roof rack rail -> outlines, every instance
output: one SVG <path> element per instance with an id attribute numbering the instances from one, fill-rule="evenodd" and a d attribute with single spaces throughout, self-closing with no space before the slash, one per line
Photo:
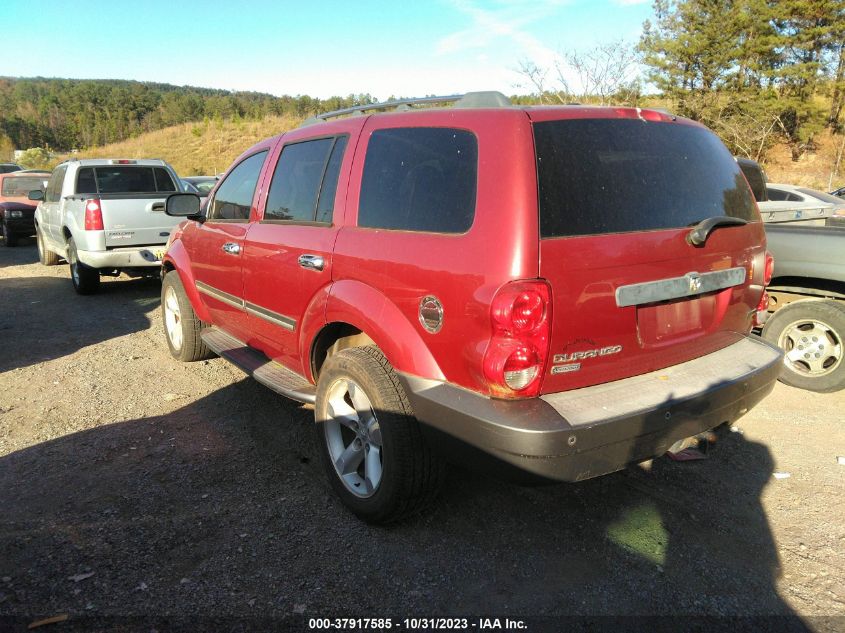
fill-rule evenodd
<path id="1" fill-rule="evenodd" d="M 412 105 L 418 105 L 444 103 L 454 103 L 454 108 L 489 108 L 508 107 L 512 105 L 508 97 L 497 91 L 485 91 L 481 92 L 472 92 L 461 95 L 435 96 L 403 99 L 378 103 L 360 105 L 319 114 L 305 120 L 299 127 L 303 127 L 323 122 L 329 119 L 347 115 L 360 115 L 366 112 L 376 110 L 396 109 L 405 111 L 410 110 Z"/>

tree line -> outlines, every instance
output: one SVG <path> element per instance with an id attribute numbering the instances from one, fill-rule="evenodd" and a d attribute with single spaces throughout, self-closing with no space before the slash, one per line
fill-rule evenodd
<path id="1" fill-rule="evenodd" d="M 717 132 L 735 153 L 760 160 L 778 139 L 789 143 L 794 161 L 813 146 L 814 137 L 827 126 L 835 133 L 842 132 L 845 97 L 845 2 L 841 0 L 653 0 L 653 17 L 645 22 L 638 43 L 619 41 L 598 44 L 590 50 L 563 52 L 550 69 L 525 60 L 518 69 L 533 99 L 547 103 L 585 102 L 589 103 L 664 106 L 676 113 L 701 122 Z"/>
<path id="2" fill-rule="evenodd" d="M 181 123 L 209 119 L 259 119 L 269 115 L 290 115 L 301 117 L 321 111 L 343 108 L 373 102 L 372 96 L 364 94 L 320 100 L 307 96 L 276 96 L 254 92 L 238 92 L 123 80 L 82 80 L 35 78 L 0 78 L 0 150 L 14 148 L 48 147 L 57 151 L 68 151 L 120 141 L 142 133 Z"/>

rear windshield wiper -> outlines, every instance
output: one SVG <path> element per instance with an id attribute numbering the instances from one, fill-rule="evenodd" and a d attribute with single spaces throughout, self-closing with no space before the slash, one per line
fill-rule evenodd
<path id="1" fill-rule="evenodd" d="M 703 246 L 712 231 L 718 226 L 741 225 L 746 225 L 748 221 L 739 217 L 723 216 L 714 216 L 703 220 L 695 224 L 688 234 L 686 239 L 692 246 Z"/>

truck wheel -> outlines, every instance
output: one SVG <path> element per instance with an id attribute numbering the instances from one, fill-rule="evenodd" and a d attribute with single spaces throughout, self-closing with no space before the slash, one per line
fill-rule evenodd
<path id="1" fill-rule="evenodd" d="M 779 378 L 782 382 L 800 388 L 818 392 L 833 392 L 845 387 L 845 362 L 843 358 L 845 351 L 845 306 L 832 300 L 802 300 L 789 304 L 778 310 L 769 318 L 762 332 L 763 338 L 785 350 L 784 365 Z"/>
<path id="2" fill-rule="evenodd" d="M 316 431 L 325 469 L 333 488 L 344 504 L 360 518 L 373 523 L 390 523 L 421 511 L 433 500 L 442 482 L 445 470 L 442 460 L 434 455 L 424 440 L 403 388 L 391 365 L 377 348 L 370 346 L 344 349 L 325 361 L 318 381 L 315 407 Z"/>
<path id="3" fill-rule="evenodd" d="M 78 260 L 77 251 L 74 240 L 71 237 L 68 241 L 68 262 L 70 266 L 71 279 L 75 290 L 78 294 L 85 295 L 95 294 L 99 290 L 100 284 L 100 275 L 98 270 L 87 266 Z"/>
<path id="4" fill-rule="evenodd" d="M 209 358 L 214 356 L 200 336 L 204 324 L 198 319 L 188 298 L 177 272 L 171 271 L 165 275 L 162 285 L 161 305 L 166 337 L 171 355 L 176 359 L 185 362 L 191 362 Z"/>
<path id="5" fill-rule="evenodd" d="M 2 229 L 3 229 L 4 245 L 7 247 L 13 247 L 17 246 L 18 241 L 18 237 L 11 232 L 6 224 L 4 222 Z"/>
<path id="6" fill-rule="evenodd" d="M 54 266 L 58 264 L 59 260 L 59 256 L 55 253 L 46 247 L 40 228 L 36 226 L 36 239 L 40 264 L 47 266 Z"/>

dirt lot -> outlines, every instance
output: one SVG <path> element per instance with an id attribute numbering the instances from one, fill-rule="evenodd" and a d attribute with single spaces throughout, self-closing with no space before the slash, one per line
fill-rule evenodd
<path id="1" fill-rule="evenodd" d="M 313 616 L 375 617 L 584 615 L 797 616 L 801 618 L 733 621 L 730 628 L 845 630 L 845 469 L 835 458 L 845 454 L 845 394 L 817 395 L 778 385 L 773 395 L 712 446 L 706 461 L 685 464 L 657 459 L 650 470 L 637 468 L 580 484 L 525 488 L 453 468 L 438 505 L 427 515 L 390 529 L 370 527 L 352 518 L 335 499 L 322 473 L 312 436 L 312 411 L 273 394 L 220 359 L 185 366 L 170 359 L 162 336 L 157 281 L 107 280 L 99 296 L 75 296 L 65 267 L 41 267 L 31 240 L 17 249 L 0 248 L 0 617 L 0 629 L 21 630 L 38 618 L 68 614 L 70 620 L 48 630 L 131 628 L 157 619 L 157 631 L 179 622 L 192 630 L 237 630 L 260 621 L 304 627 Z"/>

